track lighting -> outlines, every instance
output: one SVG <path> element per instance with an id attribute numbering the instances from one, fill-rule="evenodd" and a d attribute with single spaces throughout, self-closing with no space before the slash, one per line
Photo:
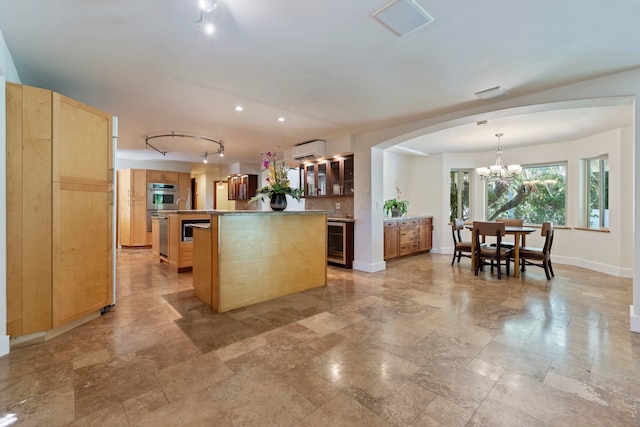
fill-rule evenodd
<path id="1" fill-rule="evenodd" d="M 218 7 L 217 3 L 211 0 L 200 0 L 199 2 L 200 14 L 199 18 L 195 22 L 202 30 L 206 35 L 211 35 L 215 32 L 215 28 L 212 17 L 213 13 Z"/>

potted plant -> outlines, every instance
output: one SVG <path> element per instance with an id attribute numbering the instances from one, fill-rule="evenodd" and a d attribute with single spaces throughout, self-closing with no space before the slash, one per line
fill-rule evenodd
<path id="1" fill-rule="evenodd" d="M 385 201 L 383 209 L 386 215 L 389 216 L 390 212 L 392 217 L 399 217 L 407 213 L 408 201 L 404 200 L 393 199 L 389 199 Z"/>
<path id="2" fill-rule="evenodd" d="M 267 185 L 257 190 L 256 195 L 250 199 L 249 203 L 260 200 L 269 199 L 272 210 L 279 211 L 286 209 L 287 204 L 285 195 L 289 195 L 293 198 L 299 201 L 303 194 L 303 190 L 292 188 L 288 177 L 288 172 L 295 166 L 286 164 L 286 161 L 278 161 L 276 153 L 268 152 L 266 153 L 260 153 L 264 156 L 263 161 L 263 167 L 269 170 L 269 175 L 266 179 Z"/>

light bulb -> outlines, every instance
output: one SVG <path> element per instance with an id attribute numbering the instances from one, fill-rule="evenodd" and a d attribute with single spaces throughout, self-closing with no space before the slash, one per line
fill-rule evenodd
<path id="1" fill-rule="evenodd" d="M 208 22 L 208 21 L 204 23 L 203 28 L 204 33 L 208 35 L 212 35 L 215 31 L 215 28 L 212 22 Z"/>
<path id="2" fill-rule="evenodd" d="M 199 7 L 203 12 L 207 12 L 207 13 L 211 12 L 217 8 L 217 4 L 214 1 L 210 0 L 200 0 L 199 3 Z"/>

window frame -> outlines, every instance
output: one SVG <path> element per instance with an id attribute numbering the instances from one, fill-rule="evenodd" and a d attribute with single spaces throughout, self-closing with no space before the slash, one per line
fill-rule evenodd
<path id="1" fill-rule="evenodd" d="M 610 176 L 609 157 L 608 153 L 592 157 L 581 159 L 583 172 L 582 177 L 583 192 L 582 209 L 582 213 L 581 220 L 583 227 L 589 230 L 609 230 L 609 225 L 608 216 L 604 212 L 609 210 L 609 180 Z M 590 182 L 591 175 L 590 162 L 598 161 L 598 171 L 601 177 L 605 176 L 603 164 L 606 160 L 606 179 L 599 179 L 599 186 L 598 190 L 599 194 L 598 206 L 599 215 L 597 227 L 592 226 L 590 217 L 592 209 L 590 205 L 592 200 L 590 194 L 591 187 Z"/>
<path id="2" fill-rule="evenodd" d="M 558 226 L 562 227 L 567 226 L 569 207 L 569 199 L 567 191 L 569 187 L 568 181 L 569 177 L 569 168 L 568 161 L 550 161 L 552 162 L 531 163 L 533 164 L 522 165 L 522 174 L 527 169 L 550 167 L 557 167 L 561 166 L 564 167 L 564 224 L 558 224 L 554 221 L 554 226 Z M 489 183 L 484 182 L 484 193 L 485 201 L 484 206 L 485 214 L 485 218 L 490 218 L 489 207 Z M 529 225 L 537 225 L 541 227 L 542 223 L 532 223 L 524 221 Z M 498 216 L 495 218 L 511 218 L 514 216 L 503 217 L 505 216 Z"/>
<path id="3" fill-rule="evenodd" d="M 474 169 L 457 168 L 453 168 L 449 170 L 450 184 L 450 189 L 449 194 L 451 195 L 452 174 L 457 173 L 457 205 L 458 215 L 455 217 L 465 220 L 470 220 L 472 211 L 471 200 L 471 196 L 473 193 L 473 187 L 472 180 Z M 469 213 L 467 219 L 465 219 L 461 211 L 464 188 L 464 175 L 467 174 L 467 181 L 469 186 L 468 197 L 468 207 Z M 454 220 L 451 204 L 451 196 L 450 201 L 449 212 L 450 222 Z"/>

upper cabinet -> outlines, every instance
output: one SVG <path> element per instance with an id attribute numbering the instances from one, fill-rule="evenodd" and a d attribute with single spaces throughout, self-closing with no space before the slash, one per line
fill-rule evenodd
<path id="1" fill-rule="evenodd" d="M 242 175 L 228 176 L 228 200 L 248 200 L 256 195 L 257 190 L 258 176 L 251 174 L 246 174 Z"/>
<path id="2" fill-rule="evenodd" d="M 353 167 L 353 155 L 331 159 L 305 163 L 300 169 L 301 173 L 301 182 L 303 182 L 305 192 L 304 197 L 339 197 L 341 196 L 352 197 L 354 192 Z"/>

